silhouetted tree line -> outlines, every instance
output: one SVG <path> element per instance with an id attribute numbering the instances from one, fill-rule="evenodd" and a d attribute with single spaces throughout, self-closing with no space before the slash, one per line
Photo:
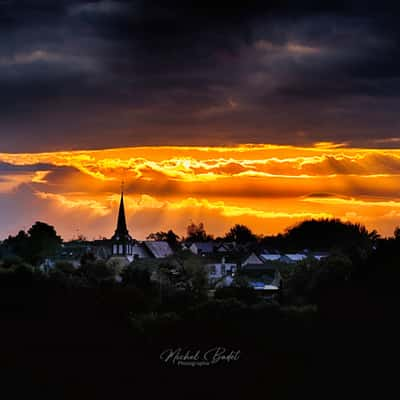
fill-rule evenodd
<path id="1" fill-rule="evenodd" d="M 396 228 L 393 238 L 380 238 L 376 231 L 368 231 L 363 225 L 332 219 L 304 220 L 281 234 L 267 237 L 255 235 L 246 225 L 235 225 L 220 240 L 236 242 L 238 257 L 243 255 L 244 250 L 269 248 L 283 251 L 316 250 L 325 250 L 330 252 L 330 256 L 319 261 L 309 258 L 294 266 L 282 266 L 281 271 L 284 283 L 282 303 L 291 304 L 315 304 L 328 291 L 351 286 L 357 281 L 373 286 L 377 280 L 389 287 L 400 278 L 400 228 Z M 70 287 L 111 287 L 120 286 L 133 287 L 155 297 L 163 297 L 165 306 L 170 299 L 176 306 L 179 302 L 178 297 L 184 295 L 195 301 L 204 300 L 207 287 L 207 274 L 204 268 L 204 262 L 189 252 L 177 251 L 174 257 L 157 265 L 151 260 L 137 260 L 132 265 L 120 272 L 121 282 L 116 283 L 115 276 L 117 267 L 102 260 L 96 260 L 92 253 L 82 255 L 80 268 L 75 268 L 69 261 L 58 261 L 53 269 L 47 273 L 46 278 L 59 286 Z M 57 234 L 55 228 L 42 222 L 36 222 L 27 232 L 21 231 L 15 236 L 9 236 L 0 247 L 1 253 L 0 267 L 9 273 L 0 276 L 4 283 L 6 279 L 16 282 L 20 279 L 25 284 L 38 278 L 39 273 L 36 268 L 44 259 L 57 253 L 63 240 Z M 197 225 L 193 222 L 188 226 L 186 238 L 179 238 L 172 230 L 150 234 L 148 238 L 156 240 L 166 240 L 174 249 L 179 250 L 181 240 L 209 240 L 213 237 L 207 233 L 202 223 Z M 243 284 L 235 284 L 232 288 L 217 292 L 216 297 L 237 298 L 248 303 L 253 301 L 252 289 Z"/>
<path id="2" fill-rule="evenodd" d="M 374 230 L 369 232 L 365 226 L 358 223 L 344 222 L 338 219 L 313 219 L 306 220 L 286 229 L 285 233 L 272 236 L 265 237 L 260 240 L 262 244 L 287 252 L 296 251 L 300 251 L 304 249 L 322 251 L 328 251 L 334 249 L 339 249 L 347 253 L 353 251 L 353 249 L 358 248 L 368 252 L 373 248 L 374 244 L 379 237 L 378 233 Z"/>
<path id="3" fill-rule="evenodd" d="M 37 265 L 47 257 L 56 254 L 60 249 L 62 241 L 61 237 L 57 235 L 55 228 L 52 226 L 42 222 L 37 222 L 26 232 L 21 230 L 16 236 L 9 236 L 3 243 L 1 247 L 1 253 L 3 256 L 11 255 L 18 256 L 34 265 Z"/>

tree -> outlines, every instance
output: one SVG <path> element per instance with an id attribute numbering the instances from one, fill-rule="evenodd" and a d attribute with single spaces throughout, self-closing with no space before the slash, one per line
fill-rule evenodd
<path id="1" fill-rule="evenodd" d="M 96 259 L 95 255 L 91 252 L 86 252 L 81 256 L 80 263 L 82 267 L 87 266 L 85 265 L 93 263 L 97 260 Z"/>
<path id="2" fill-rule="evenodd" d="M 212 240 L 212 236 L 207 234 L 204 227 L 204 225 L 201 221 L 199 224 L 194 224 L 196 223 L 192 222 L 187 226 L 187 239 L 193 242 L 204 242 L 210 240 Z"/>
<path id="3" fill-rule="evenodd" d="M 194 294 L 196 298 L 204 298 L 207 296 L 208 280 L 208 273 L 205 266 L 199 258 L 194 256 L 187 259 L 184 262 L 182 270 L 183 273 L 183 277 L 186 282 L 186 288 Z"/>
<path id="4" fill-rule="evenodd" d="M 173 230 L 168 230 L 168 232 L 160 231 L 154 233 L 150 233 L 147 237 L 147 239 L 151 240 L 160 241 L 166 241 L 175 252 L 179 247 L 179 236 L 172 231 Z"/>
<path id="5" fill-rule="evenodd" d="M 400 227 L 398 226 L 397 226 L 394 231 L 394 237 L 396 240 L 400 240 Z"/>
<path id="6" fill-rule="evenodd" d="M 305 260 L 297 264 L 290 275 L 286 285 L 286 294 L 293 299 L 299 299 L 311 301 L 318 300 L 327 290 L 340 288 L 344 286 L 346 282 L 350 280 L 354 268 L 350 258 L 344 255 L 334 254 L 319 261 L 312 259 Z"/>
<path id="7" fill-rule="evenodd" d="M 236 224 L 231 228 L 229 232 L 227 232 L 224 239 L 228 241 L 233 241 L 237 243 L 238 244 L 245 244 L 256 241 L 257 237 L 256 236 L 247 226 L 240 224 Z"/>
<path id="8" fill-rule="evenodd" d="M 5 254 L 17 256 L 22 258 L 27 259 L 29 255 L 29 237 L 24 230 L 20 230 L 16 236 L 10 236 L 4 241 L 3 246 L 5 250 Z"/>
<path id="9" fill-rule="evenodd" d="M 30 257 L 31 261 L 35 264 L 37 264 L 41 261 L 47 256 L 54 255 L 60 248 L 62 241 L 61 237 L 57 235 L 56 231 L 54 227 L 43 222 L 37 221 L 28 231 L 29 237 Z"/>
<path id="10" fill-rule="evenodd" d="M 247 288 L 251 287 L 249 281 L 249 279 L 244 275 L 240 274 L 236 274 L 234 278 L 231 286 L 233 287 L 240 288 Z"/>
<path id="11" fill-rule="evenodd" d="M 122 278 L 123 285 L 132 285 L 140 289 L 147 290 L 152 287 L 151 276 L 150 270 L 148 268 L 144 268 L 140 266 L 136 266 L 132 264 L 123 269 L 121 274 Z"/>
<path id="12" fill-rule="evenodd" d="M 65 261 L 58 261 L 55 265 L 55 269 L 56 269 L 64 274 L 69 276 L 75 273 L 76 271 L 76 270 L 71 262 Z"/>
<path id="13" fill-rule="evenodd" d="M 160 264 L 157 270 L 158 279 L 168 290 L 184 292 L 196 299 L 203 299 L 207 296 L 208 282 L 208 274 L 201 258 L 196 256 L 189 252 L 189 253 L 168 262 L 164 262 Z"/>
<path id="14" fill-rule="evenodd" d="M 254 304 L 260 301 L 260 299 L 255 289 L 249 286 L 248 287 L 242 286 L 241 287 L 237 286 L 232 286 L 230 287 L 225 287 L 217 288 L 214 295 L 214 299 L 235 299 L 241 302 L 248 304 Z"/>
<path id="15" fill-rule="evenodd" d="M 315 272 L 315 270 L 319 268 L 319 261 L 315 260 L 304 260 L 296 264 L 288 276 L 284 286 L 284 291 L 286 296 L 291 302 L 298 303 L 304 303 L 309 296 L 313 279 Z"/>
<path id="16" fill-rule="evenodd" d="M 338 249 L 347 254 L 352 253 L 352 258 L 357 258 L 364 259 L 371 251 L 379 236 L 375 230 L 369 232 L 364 225 L 357 223 L 343 222 L 339 219 L 313 219 L 307 220 L 287 229 L 281 240 L 282 247 L 290 251 L 296 251 L 305 249 L 314 250 L 330 250 L 334 248 Z"/>
<path id="17" fill-rule="evenodd" d="M 22 258 L 18 256 L 14 255 L 9 255 L 5 257 L 4 257 L 2 261 L 2 268 L 7 269 L 14 269 L 19 265 L 24 264 L 24 262 Z"/>
<path id="18" fill-rule="evenodd" d="M 4 245 L 6 248 L 8 253 L 18 256 L 35 265 L 39 264 L 46 257 L 54 255 L 60 248 L 62 241 L 61 237 L 57 235 L 54 227 L 43 222 L 36 222 L 28 231 L 28 233 L 21 231 L 14 237 L 10 236 L 5 240 Z"/>
<path id="19" fill-rule="evenodd" d="M 370 256 L 366 266 L 363 270 L 364 274 L 360 276 L 365 279 L 370 287 L 373 288 L 374 293 L 378 291 L 386 296 L 392 295 L 398 292 L 398 283 L 400 279 L 400 254 L 399 249 L 400 237 L 397 238 L 395 233 L 396 240 L 392 238 L 380 239 L 377 244 L 376 249 Z M 382 284 L 377 284 L 377 279 L 385 282 Z"/>
<path id="20" fill-rule="evenodd" d="M 321 268 L 317 271 L 319 271 L 319 281 L 334 282 L 341 282 L 346 281 L 350 279 L 353 268 L 351 260 L 347 256 L 335 254 L 320 260 Z"/>
<path id="21" fill-rule="evenodd" d="M 101 282 L 114 280 L 115 275 L 115 271 L 112 267 L 107 265 L 104 261 L 100 260 L 90 262 L 86 262 L 81 268 L 82 272 L 89 282 L 96 284 L 100 284 Z"/>

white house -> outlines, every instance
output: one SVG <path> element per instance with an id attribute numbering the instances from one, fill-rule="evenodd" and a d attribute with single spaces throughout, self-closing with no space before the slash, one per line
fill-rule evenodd
<path id="1" fill-rule="evenodd" d="M 223 257 L 220 263 L 211 263 L 206 265 L 208 272 L 209 283 L 215 283 L 220 280 L 225 281 L 223 285 L 230 285 L 236 272 L 237 268 L 236 263 L 229 263 L 225 262 L 225 258 Z"/>

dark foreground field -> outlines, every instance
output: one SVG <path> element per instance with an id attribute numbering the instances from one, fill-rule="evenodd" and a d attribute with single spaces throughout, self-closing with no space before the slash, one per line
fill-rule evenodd
<path id="1" fill-rule="evenodd" d="M 18 397 L 29 392 L 29 397 L 49 395 L 56 399 L 69 398 L 130 398 L 144 392 L 148 395 L 161 391 L 158 396 L 217 396 L 247 398 L 254 395 L 264 398 L 291 398 L 305 395 L 322 397 L 369 394 L 382 395 L 396 380 L 396 349 L 399 339 L 396 323 L 398 313 L 397 302 L 383 297 L 366 289 L 354 288 L 326 297 L 313 317 L 286 321 L 266 316 L 261 322 L 259 314 L 242 318 L 233 316 L 227 320 L 204 316 L 195 320 L 190 318 L 138 335 L 129 322 L 128 311 L 140 306 L 141 299 L 136 299 L 133 292 L 110 289 L 60 289 L 2 288 L 0 296 L 1 326 L 0 374 L 2 392 Z M 163 350 L 177 347 L 206 350 L 217 345 L 241 351 L 239 360 L 205 367 L 174 366 L 159 359 Z M 126 306 L 127 297 L 132 304 Z"/>

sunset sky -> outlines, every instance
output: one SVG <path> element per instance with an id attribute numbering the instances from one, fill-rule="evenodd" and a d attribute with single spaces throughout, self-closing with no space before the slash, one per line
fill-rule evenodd
<path id="1" fill-rule="evenodd" d="M 0 240 L 40 220 L 53 224 L 66 240 L 81 233 L 88 237 L 111 236 L 114 231 L 121 181 L 125 180 L 126 210 L 131 235 L 142 240 L 150 232 L 172 228 L 181 235 L 190 221 L 204 222 L 208 232 L 221 235 L 237 222 L 247 224 L 257 233 L 273 234 L 305 218 L 334 217 L 361 223 L 388 236 L 400 222 L 400 58 L 398 12 L 388 2 L 342 1 L 190 1 L 96 1 L 66 0 L 22 1 L 0 0 Z"/>

